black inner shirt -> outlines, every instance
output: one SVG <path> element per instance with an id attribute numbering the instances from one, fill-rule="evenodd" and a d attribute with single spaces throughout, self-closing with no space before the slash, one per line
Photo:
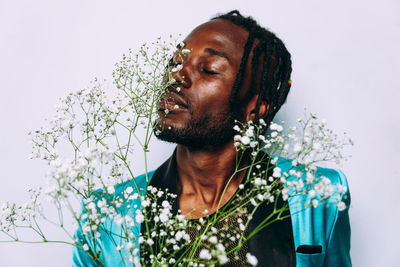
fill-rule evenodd
<path id="1" fill-rule="evenodd" d="M 230 261 L 226 266 L 242 266 L 243 261 L 246 254 L 248 252 L 255 256 L 258 261 L 258 266 L 277 266 L 281 267 L 290 266 L 296 266 L 293 233 L 291 220 L 289 215 L 289 218 L 272 223 L 255 234 L 249 240 L 235 255 L 231 253 Z M 149 185 L 162 190 L 168 190 L 168 192 L 178 195 L 178 178 L 176 156 L 175 151 L 172 156 L 156 170 L 151 180 Z M 255 212 L 248 226 L 247 233 L 251 233 L 273 210 L 272 204 L 268 205 L 261 205 Z M 233 228 L 238 227 L 237 223 L 237 219 L 247 220 L 247 214 L 243 214 L 235 217 L 228 223 L 229 227 L 234 227 L 230 229 L 226 229 L 225 234 L 234 233 L 235 231 Z M 179 198 L 177 198 L 171 203 L 173 215 L 177 215 L 179 207 Z M 189 228 L 188 232 L 192 239 L 199 233 L 198 230 Z M 220 233 L 227 224 L 222 223 L 217 223 L 216 227 L 221 226 Z M 222 208 L 227 209 L 231 203 L 230 201 Z M 145 235 L 145 227 L 141 227 L 142 235 Z M 247 212 L 251 212 L 252 206 L 249 206 Z M 214 215 L 210 214 L 206 219 L 210 219 Z M 251 186 L 251 183 L 247 183 L 247 186 Z M 234 256 L 239 257 L 239 260 Z"/>

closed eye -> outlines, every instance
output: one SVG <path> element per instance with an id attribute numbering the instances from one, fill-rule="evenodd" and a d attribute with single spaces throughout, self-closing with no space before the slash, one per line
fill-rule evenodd
<path id="1" fill-rule="evenodd" d="M 215 75 L 220 73 L 210 70 L 206 69 L 208 68 L 203 67 L 202 69 L 204 73 L 211 75 Z"/>

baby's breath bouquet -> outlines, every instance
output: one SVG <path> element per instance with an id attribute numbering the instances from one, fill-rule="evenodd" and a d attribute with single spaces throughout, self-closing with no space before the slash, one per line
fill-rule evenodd
<path id="1" fill-rule="evenodd" d="M 148 169 L 149 145 L 157 123 L 157 106 L 167 89 L 172 87 L 179 91 L 173 74 L 181 69 L 181 64 L 171 66 L 169 60 L 174 56 L 185 57 L 190 51 L 174 41 L 166 42 L 158 39 L 152 43 L 141 47 L 137 55 L 129 51 L 115 67 L 113 78 L 117 92 L 112 96 L 106 94 L 104 83 L 95 79 L 88 88 L 67 95 L 56 109 L 56 115 L 47 126 L 31 133 L 33 142 L 33 157 L 46 161 L 49 167 L 47 189 L 30 189 L 31 202 L 26 204 L 3 203 L 0 210 L 0 232 L 4 234 L 3 242 L 57 242 L 70 244 L 97 266 L 105 266 L 110 255 L 126 266 L 202 266 L 223 265 L 233 260 L 240 261 L 239 253 L 253 235 L 274 222 L 286 219 L 290 215 L 288 201 L 299 196 L 307 196 L 307 201 L 299 206 L 299 210 L 325 205 L 336 205 L 341 210 L 345 209 L 346 186 L 332 183 L 329 179 L 318 174 L 317 165 L 343 159 L 341 149 L 352 142 L 347 138 L 340 139 L 312 114 L 298 120 L 299 125 L 285 130 L 282 125 L 274 123 L 268 125 L 261 119 L 257 124 L 250 121 L 246 123 L 238 122 L 235 128 L 234 145 L 237 151 L 236 167 L 231 179 L 239 172 L 245 171 L 246 177 L 228 204 L 219 206 L 216 212 L 210 216 L 206 211 L 203 218 L 191 221 L 190 216 L 173 212 L 173 204 L 178 195 L 149 185 L 152 172 Z M 143 151 L 145 172 L 140 181 L 134 175 L 135 161 L 131 158 L 134 148 Z M 270 206 L 270 213 L 250 232 L 248 226 L 256 210 L 264 205 Z M 43 226 L 46 221 L 60 228 L 66 235 L 65 240 L 51 240 Z M 57 209 L 57 220 L 50 219 L 41 203 L 44 197 Z M 30 229 L 39 237 L 34 240 L 27 240 L 19 234 L 21 229 Z M 257 259 L 248 252 L 245 258 L 248 264 L 257 265 Z M 74 228 L 64 221 L 68 217 L 74 221 Z M 228 229 L 223 227 L 227 222 L 235 227 Z M 263 134 L 268 126 L 268 134 Z"/>

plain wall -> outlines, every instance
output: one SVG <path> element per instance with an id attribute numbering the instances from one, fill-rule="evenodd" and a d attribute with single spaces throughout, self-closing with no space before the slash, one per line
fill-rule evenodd
<path id="1" fill-rule="evenodd" d="M 328 125 L 340 133 L 347 131 L 356 144 L 349 152 L 354 156 L 340 167 L 347 175 L 351 191 L 352 255 L 354 266 L 397 266 L 400 261 L 398 240 L 400 236 L 398 191 L 400 187 L 399 177 L 400 147 L 399 75 L 400 63 L 400 2 L 396 0 L 369 1 L 365 0 L 345 1 L 226 1 L 111 1 L 77 0 L 59 1 L 43 0 L 29 1 L 1 0 L 0 5 L 0 170 L 0 202 L 8 201 L 25 202 L 27 188 L 45 185 L 44 176 L 46 168 L 41 162 L 29 159 L 31 145 L 27 133 L 45 124 L 44 118 L 50 118 L 59 99 L 69 91 L 86 87 L 94 77 L 109 78 L 114 64 L 129 47 L 136 50 L 141 43 L 154 40 L 156 36 L 168 33 L 186 35 L 195 27 L 217 13 L 238 9 L 245 15 L 251 15 L 262 25 L 269 28 L 284 40 L 293 57 L 293 87 L 286 105 L 279 115 L 279 119 L 292 122 L 307 108 L 328 121 Z M 71 266 L 70 247 L 61 245 L 0 244 L 0 266 Z M 154 143 L 150 167 L 155 168 L 171 154 L 173 145 Z M 50 235 L 60 235 L 49 228 Z"/>

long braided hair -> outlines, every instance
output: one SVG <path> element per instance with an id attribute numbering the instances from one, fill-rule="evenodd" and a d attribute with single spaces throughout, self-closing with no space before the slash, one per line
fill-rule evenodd
<path id="1" fill-rule="evenodd" d="M 253 18 L 242 16 L 239 11 L 234 10 L 225 14 L 216 16 L 212 19 L 225 19 L 245 29 L 249 34 L 244 50 L 242 58 L 231 93 L 230 100 L 230 105 L 233 106 L 237 103 L 237 95 L 242 85 L 247 63 L 253 46 L 256 40 L 258 40 L 258 44 L 254 47 L 251 64 L 251 80 L 249 93 L 252 95 L 259 92 L 255 110 L 255 122 L 258 123 L 259 119 L 259 110 L 262 100 L 267 100 L 269 107 L 267 114 L 263 118 L 267 124 L 270 124 L 274 117 L 286 100 L 288 94 L 291 86 L 290 76 L 292 71 L 291 64 L 291 56 L 282 41 L 273 33 L 259 25 Z M 257 79 L 261 77 L 259 84 L 259 90 L 257 90 Z M 262 65 L 261 69 L 259 68 L 260 60 Z"/>

